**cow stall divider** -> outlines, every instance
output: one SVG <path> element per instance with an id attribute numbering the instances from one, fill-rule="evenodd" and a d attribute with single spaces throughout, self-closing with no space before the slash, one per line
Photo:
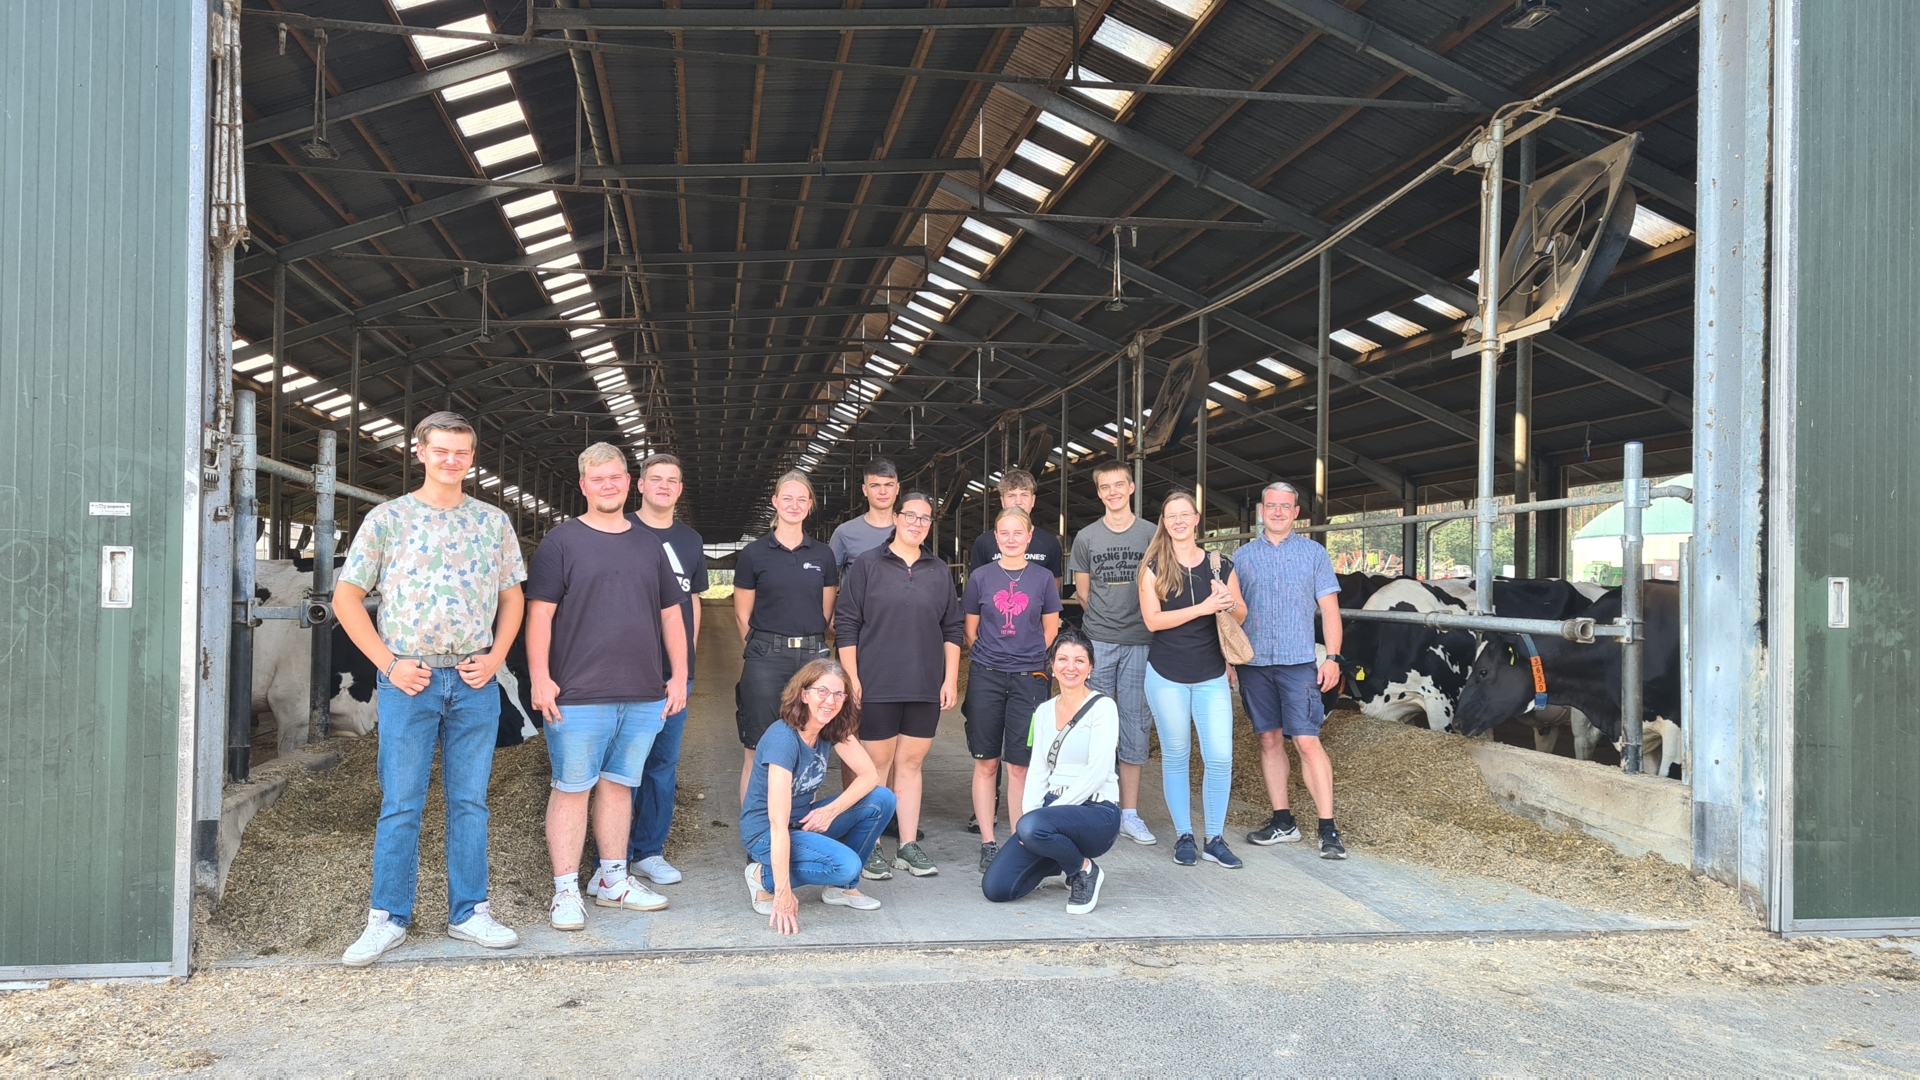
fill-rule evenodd
<path id="1" fill-rule="evenodd" d="M 377 505 L 389 497 L 336 481 L 337 431 L 320 430 L 317 460 L 311 471 L 262 456 L 258 453 L 257 402 L 253 390 L 238 391 L 234 416 L 235 471 L 233 633 L 229 656 L 229 711 L 227 731 L 227 770 L 230 781 L 245 782 L 251 777 L 253 629 L 266 619 L 292 620 L 311 630 L 309 741 L 328 737 L 331 680 L 336 497 L 341 495 Z M 310 487 L 315 495 L 313 580 L 300 604 L 280 606 L 261 605 L 255 594 L 258 520 L 257 477 L 261 473 Z"/>

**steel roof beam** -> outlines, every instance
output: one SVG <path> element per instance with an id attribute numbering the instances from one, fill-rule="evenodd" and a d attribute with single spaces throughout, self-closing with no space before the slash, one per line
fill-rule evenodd
<path id="1" fill-rule="evenodd" d="M 1435 53 L 1332 0 L 1257 0 L 1263 5 L 1330 35 L 1442 91 L 1471 100 L 1488 112 L 1510 103 L 1526 99 L 1530 96 L 1485 78 L 1461 64 Z M 1692 212 L 1696 200 L 1695 183 L 1642 157 L 1636 157 L 1629 174 L 1637 186 Z M 1607 146 L 1612 140 L 1589 129 L 1558 120 L 1542 129 L 1542 137 L 1583 157 Z"/>
<path id="2" fill-rule="evenodd" d="M 977 158 L 934 158 L 930 159 L 897 159 L 791 162 L 660 164 L 591 166 L 581 169 L 582 181 L 716 179 L 936 174 L 960 171 L 975 171 L 982 165 Z"/>
<path id="3" fill-rule="evenodd" d="M 1039 26 L 1074 26 L 1075 12 L 1071 6 L 1049 7 L 998 7 L 782 10 L 588 9 L 538 9 L 533 12 L 533 30 L 588 30 L 621 31 L 640 30 L 730 31 L 835 30 L 1021 28 Z"/>
<path id="4" fill-rule="evenodd" d="M 924 257 L 926 248 L 917 246 L 884 246 L 880 247 L 681 253 L 658 253 L 610 256 L 607 261 L 609 267 L 626 266 L 703 265 L 717 264 L 807 262 Z M 847 287 L 870 287 L 850 282 Z M 832 283 L 806 283 L 813 285 L 826 285 Z"/>
<path id="5" fill-rule="evenodd" d="M 328 122 L 342 122 L 396 105 L 425 97 L 469 80 L 518 68 L 556 55 L 553 49 L 531 46 L 508 46 L 462 61 L 334 96 L 325 101 Z M 308 104 L 245 124 L 244 137 L 248 149 L 310 131 L 313 126 L 313 108 Z"/>

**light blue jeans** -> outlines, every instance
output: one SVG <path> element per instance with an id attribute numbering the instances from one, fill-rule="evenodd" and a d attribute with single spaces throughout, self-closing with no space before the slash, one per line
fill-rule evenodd
<path id="1" fill-rule="evenodd" d="M 1232 702 L 1226 674 L 1198 683 L 1179 683 L 1162 678 L 1149 663 L 1145 678 L 1145 688 L 1160 742 L 1163 777 L 1163 792 L 1176 835 L 1191 833 L 1190 783 L 1189 767 L 1193 731 L 1197 729 L 1204 766 L 1202 793 L 1206 831 L 1199 842 L 1223 834 L 1232 774 Z"/>
<path id="2" fill-rule="evenodd" d="M 501 709 L 501 689 L 495 679 L 478 689 L 466 686 L 456 668 L 433 669 L 430 684 L 417 695 L 408 696 L 382 674 L 378 675 L 378 734 L 377 769 L 383 797 L 374 846 L 371 907 L 386 911 L 400 926 L 411 923 L 417 887 L 420 831 L 436 744 L 441 752 L 446 825 L 445 837 L 450 925 L 470 919 L 475 905 L 487 899 L 488 879 L 487 845 L 489 817 L 486 802 Z"/>

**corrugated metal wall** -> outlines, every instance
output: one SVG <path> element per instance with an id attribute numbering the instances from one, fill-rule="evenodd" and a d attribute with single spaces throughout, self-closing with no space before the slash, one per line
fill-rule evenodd
<path id="1" fill-rule="evenodd" d="M 1920 521 L 1920 367 L 1920 65 L 1920 5 L 1908 0 L 1810 0 L 1802 7 L 1797 332 L 1797 505 L 1773 510 L 1794 515 L 1797 543 L 1793 774 L 1793 914 L 1796 920 L 1920 917 L 1920 556 L 1914 529 Z M 1830 629 L 1827 586 L 1830 576 L 1851 579 L 1851 627 Z"/>
<path id="2" fill-rule="evenodd" d="M 194 57 L 205 32 L 204 11 L 193 2 L 0 3 L 0 689 L 0 967 L 166 963 L 174 952 L 182 669 L 182 561 L 195 550 L 184 534 L 190 346 L 200 235 L 191 217 L 197 111 Z M 133 546 L 133 605 L 125 610 L 102 609 L 101 546 Z M 130 503 L 130 516 L 92 516 L 89 503 Z"/>

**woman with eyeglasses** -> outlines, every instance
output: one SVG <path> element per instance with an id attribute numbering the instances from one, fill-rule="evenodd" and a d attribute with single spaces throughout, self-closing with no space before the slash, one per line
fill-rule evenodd
<path id="1" fill-rule="evenodd" d="M 1223 838 L 1232 769 L 1232 708 L 1226 660 L 1219 642 L 1216 614 L 1224 612 L 1237 621 L 1245 621 L 1246 609 L 1230 558 L 1209 553 L 1198 544 L 1202 521 L 1192 494 L 1177 489 L 1166 496 L 1155 532 L 1139 568 L 1138 585 L 1142 618 L 1151 634 L 1145 688 L 1161 746 L 1164 795 L 1176 834 L 1174 861 L 1191 867 L 1200 857 L 1230 869 L 1243 865 Z M 1189 762 L 1195 729 L 1204 763 L 1203 793 L 1205 844 L 1197 849 L 1191 823 Z"/>
<path id="2" fill-rule="evenodd" d="M 804 664 L 830 656 L 825 635 L 834 610 L 839 574 L 829 546 L 808 536 L 803 526 L 815 503 L 808 474 L 794 469 L 779 478 L 772 501 L 775 517 L 774 528 L 738 552 L 733 595 L 737 626 L 744 645 L 742 671 L 736 690 L 736 721 L 744 755 L 740 792 L 744 801 L 759 739 L 777 719 L 783 690 Z"/>
<path id="3" fill-rule="evenodd" d="M 983 875 L 982 890 L 989 902 L 1009 902 L 1028 895 L 1046 878 L 1064 872 L 1069 893 L 1067 912 L 1082 915 L 1095 909 L 1105 875 L 1094 859 L 1110 850 L 1119 834 L 1121 816 L 1116 762 L 1120 721 L 1114 700 L 1086 686 L 1094 667 L 1092 643 L 1076 628 L 1062 627 L 1050 650 L 1048 667 L 1060 685 L 1060 693 L 1034 710 L 1026 738 L 1033 756 L 1020 797 L 1024 810 L 1008 842 Z"/>
<path id="4" fill-rule="evenodd" d="M 1008 505 L 996 516 L 994 534 L 999 558 L 972 571 L 960 600 L 970 652 L 969 683 L 962 707 L 969 751 L 975 760 L 972 782 L 972 800 L 981 841 L 979 869 L 984 873 L 998 854 L 994 824 L 1000 763 L 1005 760 L 1009 776 L 1009 831 L 1017 828 L 1023 808 L 1017 794 L 1024 783 L 1029 761 L 1029 727 L 1036 708 L 1047 699 L 1052 685 L 1046 669 L 1047 650 L 1060 630 L 1061 603 L 1056 582 L 1047 567 L 1028 562 L 1026 552 L 1035 531 L 1026 510 Z"/>
<path id="5" fill-rule="evenodd" d="M 740 820 L 741 842 L 752 860 L 745 873 L 753 910 L 769 917 L 769 925 L 782 935 L 799 932 L 797 886 L 820 885 L 823 903 L 866 911 L 879 909 L 881 902 L 858 891 L 861 871 L 896 803 L 892 792 L 878 785 L 878 773 L 858 738 L 859 705 L 850 698 L 845 670 L 831 659 L 816 659 L 803 666 L 783 688 L 776 724 L 771 724 L 758 742 Z M 826 774 L 831 747 L 853 775 L 838 796 L 824 803 L 817 799 Z"/>
<path id="6" fill-rule="evenodd" d="M 938 872 L 917 842 L 922 793 L 922 767 L 936 732 L 940 712 L 955 705 L 963 622 L 948 566 L 923 545 L 933 522 L 932 501 L 925 493 L 911 493 L 900 500 L 895 511 L 895 529 L 888 541 L 859 555 L 847 569 L 835 608 L 836 646 L 861 712 L 860 739 L 882 778 L 896 793 L 900 842 L 891 866 L 918 877 Z M 893 876 L 882 851 L 876 847 L 863 872 L 868 879 L 881 880 Z"/>

